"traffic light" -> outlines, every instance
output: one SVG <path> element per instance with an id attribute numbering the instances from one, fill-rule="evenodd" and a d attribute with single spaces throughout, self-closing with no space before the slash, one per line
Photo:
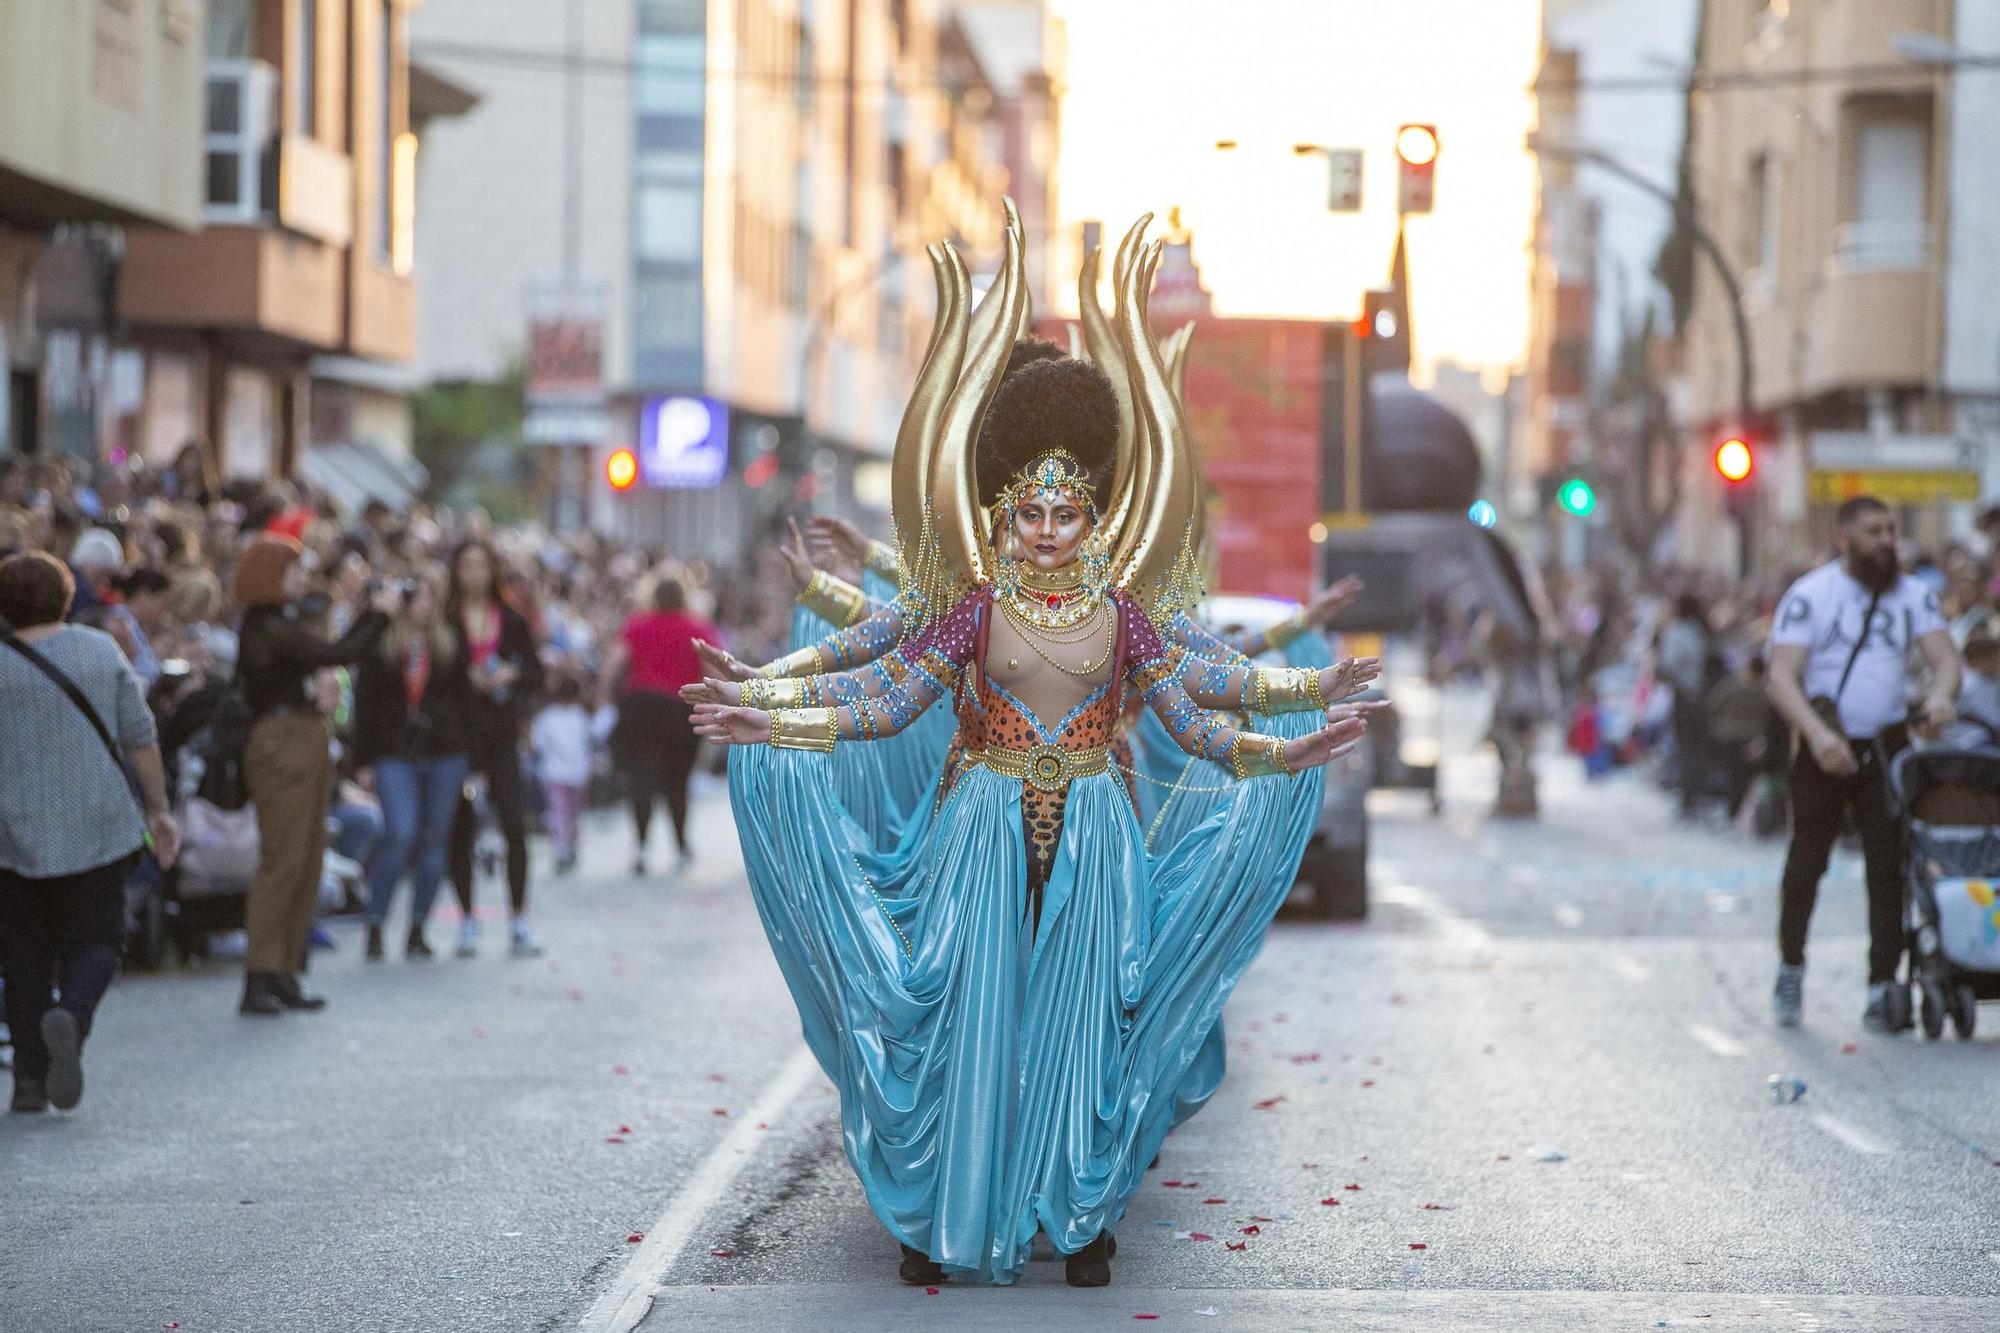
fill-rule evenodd
<path id="1" fill-rule="evenodd" d="M 607 482 L 614 491 L 623 492 L 631 488 L 638 479 L 639 466 L 636 454 L 630 448 L 619 448 L 608 455 L 605 464 L 605 474 Z"/>
<path id="2" fill-rule="evenodd" d="M 1594 489 L 1588 481 L 1580 477 L 1571 477 L 1560 486 L 1557 493 L 1557 503 L 1567 513 L 1578 518 L 1590 516 L 1596 508 L 1597 500 Z"/>
<path id="3" fill-rule="evenodd" d="M 1713 457 L 1715 469 L 1722 478 L 1733 487 L 1746 483 L 1753 475 L 1755 468 L 1755 456 L 1753 446 L 1741 434 L 1733 434 L 1726 437 L 1718 444 Z"/>
<path id="4" fill-rule="evenodd" d="M 1440 147 L 1436 126 L 1429 124 L 1414 123 L 1401 126 L 1395 136 L 1394 145 L 1398 162 L 1398 212 L 1403 215 L 1432 213 L 1433 209 L 1435 166 Z"/>

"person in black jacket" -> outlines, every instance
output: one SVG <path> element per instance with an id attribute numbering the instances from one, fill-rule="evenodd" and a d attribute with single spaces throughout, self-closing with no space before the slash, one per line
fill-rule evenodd
<path id="1" fill-rule="evenodd" d="M 446 870 L 451 821 L 467 775 L 469 684 L 465 654 L 439 612 L 439 598 L 433 582 L 421 580 L 409 585 L 399 615 L 377 649 L 362 660 L 354 688 L 353 748 L 356 764 L 371 777 L 383 814 L 383 833 L 369 868 L 367 959 L 374 961 L 383 957 L 383 928 L 396 887 L 409 870 L 413 892 L 405 956 L 415 960 L 433 956 L 422 931 Z"/>
<path id="2" fill-rule="evenodd" d="M 351 664 L 373 650 L 387 628 L 397 597 L 384 591 L 338 640 L 330 641 L 298 621 L 296 604 L 308 584 L 298 541 L 266 533 L 253 540 L 237 560 L 233 589 L 236 602 L 245 608 L 239 632 L 238 681 L 250 720 L 242 767 L 249 798 L 255 805 L 260 840 L 258 866 L 246 900 L 246 978 L 240 1013 L 273 1016 L 284 1008 L 317 1009 L 325 1000 L 305 993 L 299 984 L 318 901 L 332 768 L 330 723 L 308 690 L 312 676 L 322 667 Z"/>
<path id="3" fill-rule="evenodd" d="M 544 686 L 539 646 L 527 618 L 508 602 L 499 585 L 500 567 L 491 545 L 476 536 L 460 543 L 450 558 L 446 616 L 467 664 L 471 688 L 468 712 L 471 769 L 484 780 L 488 805 L 505 839 L 511 925 L 511 953 L 517 958 L 541 954 L 527 923 L 528 851 L 520 746 L 524 709 Z M 471 800 L 460 800 L 453 824 L 449 872 L 462 912 L 456 953 L 463 958 L 477 954 L 479 926 L 474 910 L 474 849 L 479 819 Z"/>

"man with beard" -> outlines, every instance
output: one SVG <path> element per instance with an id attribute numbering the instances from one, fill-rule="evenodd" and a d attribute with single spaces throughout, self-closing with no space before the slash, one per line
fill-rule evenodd
<path id="1" fill-rule="evenodd" d="M 1845 817 L 1851 810 L 1865 858 L 1870 935 L 1865 1027 L 1884 1032 L 1906 1017 L 1907 1007 L 1892 1007 L 1891 991 L 1903 948 L 1901 842 L 1887 787 L 1887 764 L 1907 742 L 1908 657 L 1914 645 L 1931 668 L 1920 728 L 1928 734 L 1952 720 L 1961 670 L 1935 592 L 1899 569 L 1894 516 L 1881 500 L 1862 495 L 1846 501 L 1836 514 L 1840 557 L 1799 578 L 1781 599 L 1772 625 L 1767 689 L 1773 704 L 1799 737 L 1790 770 L 1793 831 L 1783 875 L 1779 935 L 1781 962 L 1773 1002 L 1777 1023 L 1794 1027 L 1801 1021 L 1805 939 L 1818 888 Z"/>

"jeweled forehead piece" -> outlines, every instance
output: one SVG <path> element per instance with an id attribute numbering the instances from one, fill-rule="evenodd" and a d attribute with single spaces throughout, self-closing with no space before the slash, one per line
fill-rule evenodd
<path id="1" fill-rule="evenodd" d="M 1053 503 L 1063 491 L 1082 501 L 1085 508 L 1095 515 L 1094 492 L 1082 463 L 1066 450 L 1056 449 L 1042 452 L 1019 472 L 1004 494 L 1004 502 L 1012 509 L 1033 498 Z"/>

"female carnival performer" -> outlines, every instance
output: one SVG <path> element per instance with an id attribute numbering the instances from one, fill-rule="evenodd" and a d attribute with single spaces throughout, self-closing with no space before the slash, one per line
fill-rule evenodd
<path id="1" fill-rule="evenodd" d="M 931 505 L 912 561 L 918 585 L 941 590 L 943 571 L 966 590 L 908 642 L 861 672 L 703 684 L 688 691 L 701 733 L 731 746 L 732 797 L 754 896 L 815 1054 L 841 1090 L 845 1148 L 878 1217 L 904 1247 L 903 1279 L 929 1283 L 958 1272 L 1005 1284 L 1018 1278 L 1038 1227 L 1065 1256 L 1073 1285 L 1108 1283 L 1111 1233 L 1174 1117 L 1174 1092 L 1247 960 L 1262 922 L 1217 919 L 1213 905 L 1248 901 L 1236 881 L 1256 878 L 1259 829 L 1216 819 L 1158 860 L 1147 859 L 1129 799 L 1109 770 L 1104 750 L 1126 689 L 1139 691 L 1184 749 L 1226 763 L 1238 778 L 1278 778 L 1323 764 L 1358 741 L 1366 723 L 1341 707 L 1297 740 L 1235 730 L 1205 707 L 1326 710 L 1323 673 L 1209 667 L 1168 651 L 1142 602 L 1161 607 L 1189 559 L 1186 472 L 1166 465 L 1185 436 L 1143 316 L 1157 245 L 1131 264 L 1120 312 L 1126 374 L 1146 393 L 1137 469 L 1157 483 L 1120 488 L 1136 502 L 1100 512 L 1120 433 L 1112 385 L 1098 369 L 1064 357 L 1027 367 L 993 393 L 1025 304 L 1018 233 L 1010 228 L 993 331 L 966 353 L 962 299 L 941 321 L 911 412 L 942 432 Z M 955 695 L 961 752 L 917 856 L 887 858 L 828 794 L 828 765 L 837 745 L 893 734 L 950 691 Z M 964 270 L 947 246 L 941 256 L 962 294 Z M 1024 558 L 995 549 L 1011 533 Z"/>

